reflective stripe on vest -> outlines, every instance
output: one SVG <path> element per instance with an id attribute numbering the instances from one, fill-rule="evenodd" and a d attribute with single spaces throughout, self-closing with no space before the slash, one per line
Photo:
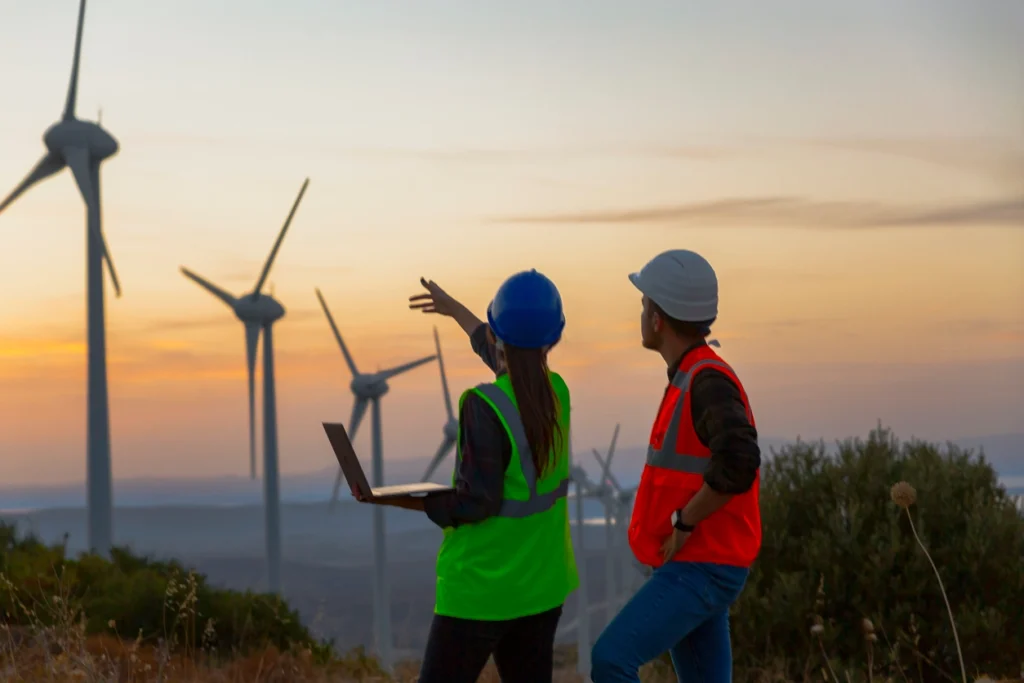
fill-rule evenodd
<path id="1" fill-rule="evenodd" d="M 519 411 L 505 392 L 494 383 L 484 383 L 474 388 L 486 397 L 500 413 L 508 427 L 519 457 L 521 470 L 528 486 L 529 494 L 528 500 L 512 500 L 504 497 L 498 516 L 510 518 L 523 518 L 551 509 L 559 499 L 567 496 L 569 488 L 569 478 L 563 479 L 554 490 L 544 493 L 537 493 L 537 472 L 535 468 L 530 447 Z"/>
<path id="2" fill-rule="evenodd" d="M 677 372 L 670 383 L 680 390 L 672 416 L 659 449 L 649 444 L 646 461 L 648 465 L 680 472 L 694 474 L 705 474 L 711 458 L 692 454 L 680 454 L 675 451 L 685 398 L 696 372 L 703 367 L 710 366 L 722 367 L 732 372 L 731 368 L 724 362 L 716 360 L 704 360 L 696 362 L 686 373 Z"/>

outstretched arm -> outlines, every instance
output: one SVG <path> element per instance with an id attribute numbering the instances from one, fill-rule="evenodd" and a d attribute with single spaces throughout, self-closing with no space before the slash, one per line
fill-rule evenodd
<path id="1" fill-rule="evenodd" d="M 410 308 L 424 312 L 443 315 L 453 318 L 470 338 L 473 350 L 496 375 L 500 370 L 494 340 L 489 331 L 489 327 L 466 307 L 432 281 L 421 278 L 420 283 L 428 291 L 409 297 Z"/>
<path id="2" fill-rule="evenodd" d="M 425 313 L 432 313 L 452 317 L 460 326 L 469 337 L 482 322 L 466 307 L 445 291 L 434 282 L 421 277 L 420 284 L 428 291 L 409 297 L 410 308 Z"/>
<path id="3" fill-rule="evenodd" d="M 474 333 L 483 323 L 479 318 L 461 303 L 452 299 L 453 309 L 451 316 L 460 326 L 468 336 L 472 337 Z"/>
<path id="4" fill-rule="evenodd" d="M 481 322 L 470 336 L 471 345 L 473 350 L 490 369 L 497 375 L 502 373 L 504 369 L 500 363 L 497 350 L 493 336 L 488 325 Z"/>

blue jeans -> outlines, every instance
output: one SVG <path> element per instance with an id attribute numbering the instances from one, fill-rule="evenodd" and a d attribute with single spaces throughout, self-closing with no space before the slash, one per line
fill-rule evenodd
<path id="1" fill-rule="evenodd" d="M 602 633 L 593 647 L 591 680 L 595 683 L 639 683 L 638 669 L 668 650 L 678 679 L 682 683 L 730 683 L 732 679 L 732 658 L 728 617 L 729 606 L 737 599 L 745 584 L 749 569 L 706 563 L 670 562 L 658 568 Z"/>

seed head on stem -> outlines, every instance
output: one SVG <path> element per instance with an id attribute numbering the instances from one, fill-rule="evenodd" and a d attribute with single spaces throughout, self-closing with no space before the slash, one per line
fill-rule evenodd
<path id="1" fill-rule="evenodd" d="M 941 593 L 945 603 L 953 632 L 960 665 L 963 683 L 967 683 L 966 669 L 951 607 L 939 572 L 926 547 L 917 533 L 909 507 L 916 502 L 916 491 L 908 482 L 900 481 L 893 485 L 890 491 L 891 498 L 896 505 L 903 509 L 908 519 L 912 532 L 917 543 L 924 553 L 929 562 L 938 581 Z"/>

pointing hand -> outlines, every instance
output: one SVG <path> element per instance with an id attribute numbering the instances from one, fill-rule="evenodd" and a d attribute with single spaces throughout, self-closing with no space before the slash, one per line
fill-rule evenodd
<path id="1" fill-rule="evenodd" d="M 421 277 L 420 283 L 428 292 L 415 295 L 409 297 L 410 309 L 420 310 L 424 313 L 435 313 L 446 316 L 454 316 L 457 306 L 457 302 L 434 282 Z"/>

